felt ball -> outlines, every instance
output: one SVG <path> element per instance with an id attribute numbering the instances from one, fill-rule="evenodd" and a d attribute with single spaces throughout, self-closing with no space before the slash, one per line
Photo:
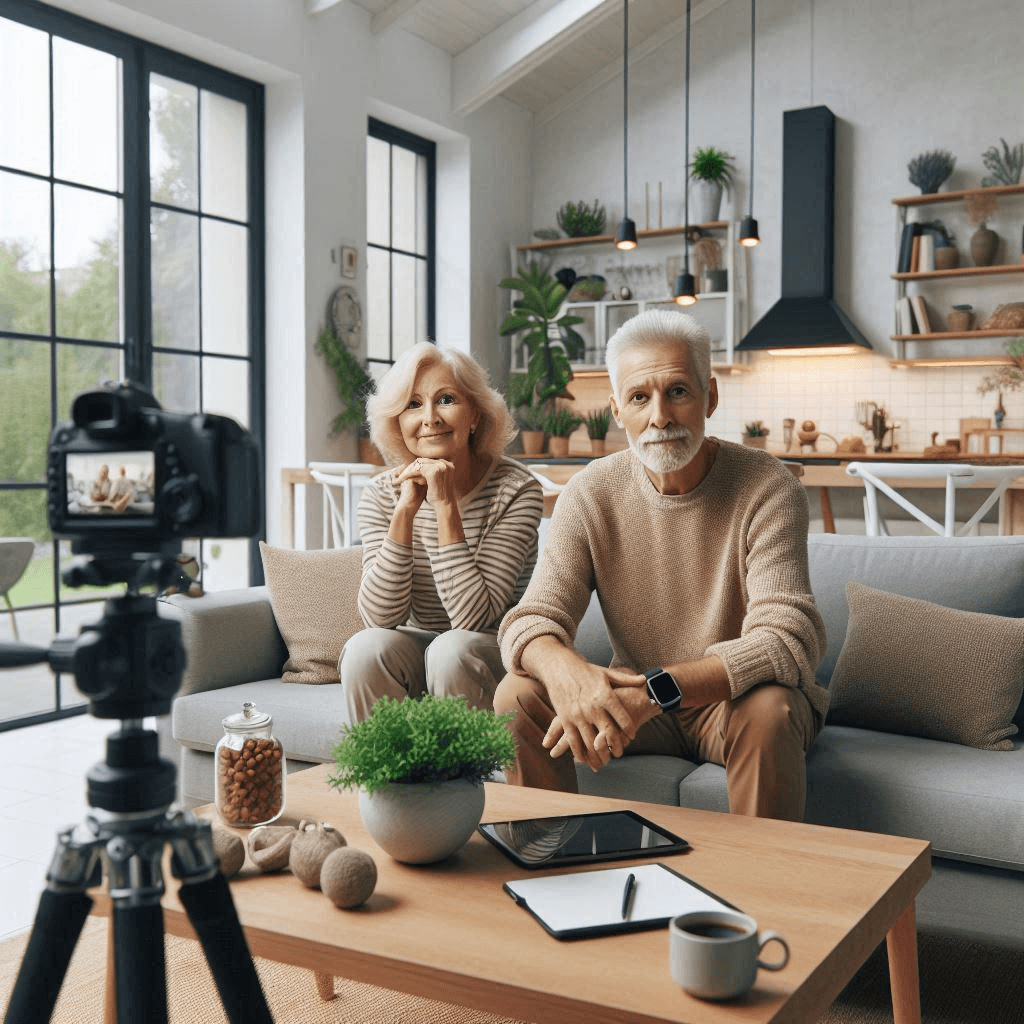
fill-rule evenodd
<path id="1" fill-rule="evenodd" d="M 214 852 L 218 859 L 221 872 L 227 879 L 235 876 L 244 864 L 245 856 L 245 848 L 242 839 L 235 833 L 215 825 L 212 829 L 213 846 Z"/>
<path id="2" fill-rule="evenodd" d="M 377 879 L 376 865 L 372 857 L 364 851 L 346 845 L 330 853 L 325 860 L 321 869 L 320 888 L 339 908 L 348 909 L 356 907 L 366 902 L 374 891 Z"/>
<path id="3" fill-rule="evenodd" d="M 319 888 L 322 865 L 330 853 L 346 845 L 346 841 L 340 832 L 324 822 L 309 823 L 304 822 L 299 825 L 299 831 L 292 843 L 289 856 L 289 865 L 293 874 L 309 888 Z"/>

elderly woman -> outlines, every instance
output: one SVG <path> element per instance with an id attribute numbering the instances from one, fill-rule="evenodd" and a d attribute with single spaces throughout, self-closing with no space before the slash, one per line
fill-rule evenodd
<path id="1" fill-rule="evenodd" d="M 366 628 L 347 641 L 338 664 L 351 722 L 363 720 L 380 697 L 463 694 L 472 707 L 491 707 L 495 687 L 505 673 L 495 635 L 503 616 L 522 597 L 536 561 L 543 496 L 541 487 L 521 464 L 502 455 L 515 430 L 502 396 L 488 385 L 485 372 L 469 355 L 421 342 L 405 353 L 383 377 L 367 406 L 372 439 L 393 468 L 375 478 L 361 496 L 358 512 L 363 550 L 363 572 L 357 604 Z"/>

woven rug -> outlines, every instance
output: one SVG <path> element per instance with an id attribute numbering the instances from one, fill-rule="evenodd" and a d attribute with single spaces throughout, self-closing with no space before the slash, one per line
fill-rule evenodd
<path id="1" fill-rule="evenodd" d="M 924 934 L 919 939 L 923 1024 L 1020 1024 L 1024 1010 L 1024 965 L 1021 952 L 988 947 L 958 939 Z M 318 997 L 311 972 L 259 959 L 255 963 L 276 1024 L 516 1024 L 508 1019 L 335 978 L 336 999 L 325 1003 Z M 200 946 L 194 941 L 167 936 L 168 995 L 170 1024 L 220 1024 L 226 1020 Z M 100 918 L 87 920 L 53 1016 L 53 1024 L 84 1024 L 102 1021 L 107 924 Z M 819 1024 L 891 1024 L 892 1018 L 884 947 L 878 948 Z M 6 1008 L 27 940 L 27 935 L 0 942 L 0 1005 Z"/>

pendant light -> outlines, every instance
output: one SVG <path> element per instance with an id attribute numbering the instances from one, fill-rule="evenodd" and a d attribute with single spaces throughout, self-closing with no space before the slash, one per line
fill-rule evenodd
<path id="1" fill-rule="evenodd" d="M 684 270 L 677 276 L 674 293 L 674 301 L 681 306 L 693 305 L 697 301 L 694 278 L 689 269 L 689 189 L 688 185 L 689 171 L 689 110 L 690 88 L 690 58 L 691 0 L 687 0 L 686 11 L 685 70 L 684 187 Z"/>
<path id="2" fill-rule="evenodd" d="M 635 223 L 628 217 L 628 65 L 629 31 L 628 0 L 624 0 L 623 106 L 623 174 L 624 190 L 623 217 L 618 226 L 615 238 L 615 248 L 626 251 L 637 248 L 637 236 Z"/>
<path id="3" fill-rule="evenodd" d="M 739 244 L 746 247 L 753 247 L 759 244 L 758 222 L 753 218 L 754 144 L 754 109 L 755 87 L 755 8 L 756 0 L 751 0 L 751 24 L 750 39 L 751 51 L 750 62 L 751 70 L 750 81 L 751 85 L 750 106 L 750 170 L 748 186 L 748 215 L 741 220 L 739 236 Z"/>

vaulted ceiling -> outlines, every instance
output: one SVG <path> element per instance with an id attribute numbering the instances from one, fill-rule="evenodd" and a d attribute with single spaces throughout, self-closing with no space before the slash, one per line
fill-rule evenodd
<path id="1" fill-rule="evenodd" d="M 370 14 L 373 33 L 404 30 L 450 53 L 453 58 L 453 103 L 456 110 L 466 114 L 498 95 L 537 113 L 621 71 L 623 44 L 623 0 L 306 0 L 310 17 L 339 3 L 354 2 Z M 685 19 L 685 0 L 629 0 L 630 61 L 651 51 L 666 38 L 682 30 Z M 728 0 L 701 0 L 693 5 L 694 21 Z"/>

